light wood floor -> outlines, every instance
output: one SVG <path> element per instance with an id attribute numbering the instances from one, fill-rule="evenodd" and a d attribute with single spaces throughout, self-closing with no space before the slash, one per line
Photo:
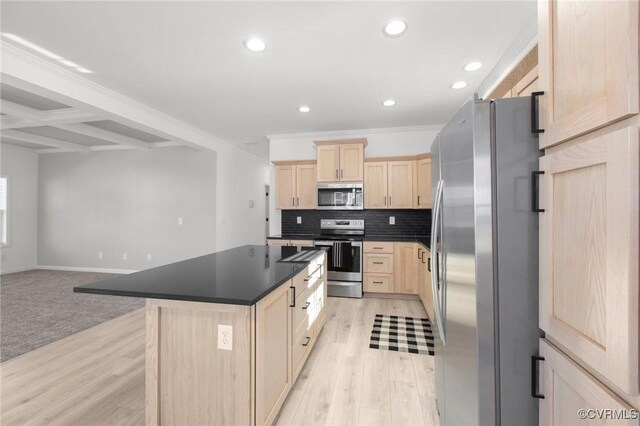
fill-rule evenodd
<path id="1" fill-rule="evenodd" d="M 368 342 L 375 313 L 422 317 L 426 315 L 419 301 L 371 298 L 356 299 L 330 298 L 328 302 L 328 319 L 314 349 L 281 411 L 277 425 L 347 425 L 351 424 L 422 425 L 437 424 L 433 378 L 433 357 L 428 356 L 369 349 Z M 131 425 L 144 424 L 144 310 L 141 309 L 83 331 L 19 357 L 0 364 L 0 421 L 2 425 Z"/>

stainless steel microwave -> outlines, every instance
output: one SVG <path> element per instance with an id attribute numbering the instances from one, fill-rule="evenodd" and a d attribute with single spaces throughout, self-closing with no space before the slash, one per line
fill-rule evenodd
<path id="1" fill-rule="evenodd" d="M 363 199 L 363 183 L 327 183 L 325 184 L 317 184 L 317 209 L 324 210 L 362 210 L 364 206 Z"/>

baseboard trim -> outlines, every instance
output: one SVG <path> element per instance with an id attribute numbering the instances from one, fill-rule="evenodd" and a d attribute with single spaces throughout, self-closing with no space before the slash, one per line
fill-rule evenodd
<path id="1" fill-rule="evenodd" d="M 52 270 L 69 271 L 86 272 L 105 273 L 124 274 L 128 274 L 138 272 L 138 270 L 119 269 L 99 268 L 83 267 L 61 266 L 39 265 L 35 267 L 30 269 Z"/>
<path id="2" fill-rule="evenodd" d="M 8 270 L 7 271 L 3 270 L 0 272 L 0 276 L 3 275 L 21 272 L 37 269 L 37 266 L 30 266 L 32 267 L 20 268 L 16 269 Z"/>

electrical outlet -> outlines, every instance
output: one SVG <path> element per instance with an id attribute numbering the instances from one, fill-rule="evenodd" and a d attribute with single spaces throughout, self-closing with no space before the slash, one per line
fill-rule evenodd
<path id="1" fill-rule="evenodd" d="M 395 225 L 395 218 L 394 216 L 390 216 L 389 219 L 389 225 Z"/>
<path id="2" fill-rule="evenodd" d="M 153 254 L 149 253 L 147 255 L 147 261 L 151 261 L 152 259 L 152 255 Z"/>
<path id="3" fill-rule="evenodd" d="M 250 200 L 249 202 L 249 206 L 250 208 L 254 208 L 255 206 L 255 202 L 254 200 Z"/>
<path id="4" fill-rule="evenodd" d="M 298 216 L 297 217 L 297 224 L 302 224 L 302 217 Z"/>
<path id="5" fill-rule="evenodd" d="M 183 218 L 181 217 L 179 217 L 177 221 L 178 223 L 178 225 L 183 225 Z"/>
<path id="6" fill-rule="evenodd" d="M 127 253 L 123 253 L 122 258 L 123 260 L 127 260 Z"/>
<path id="7" fill-rule="evenodd" d="M 218 349 L 227 350 L 231 351 L 233 346 L 233 326 L 220 324 L 218 326 Z"/>
<path id="8" fill-rule="evenodd" d="M 99 259 L 103 259 L 103 252 L 101 251 L 98 252 L 98 257 Z"/>

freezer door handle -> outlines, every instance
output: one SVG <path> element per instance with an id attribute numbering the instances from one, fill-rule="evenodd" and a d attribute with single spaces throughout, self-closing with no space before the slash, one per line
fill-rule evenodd
<path id="1" fill-rule="evenodd" d="M 546 358 L 536 355 L 531 355 L 531 397 L 539 399 L 545 399 L 545 395 L 538 393 L 539 387 L 539 379 L 538 381 L 539 376 L 537 366 L 539 361 L 544 361 Z"/>
<path id="2" fill-rule="evenodd" d="M 440 215 L 443 187 L 443 181 L 439 179 L 437 186 L 434 202 L 434 218 L 432 222 L 432 228 L 431 233 L 432 237 L 431 244 L 431 251 L 432 255 L 431 260 L 431 268 L 432 288 L 434 303 L 434 308 L 437 325 L 443 345 L 446 345 L 446 339 L 445 328 L 443 323 L 442 308 L 440 304 L 439 292 L 440 284 L 438 280 L 438 263 L 433 261 L 438 258 L 437 246 Z"/>

